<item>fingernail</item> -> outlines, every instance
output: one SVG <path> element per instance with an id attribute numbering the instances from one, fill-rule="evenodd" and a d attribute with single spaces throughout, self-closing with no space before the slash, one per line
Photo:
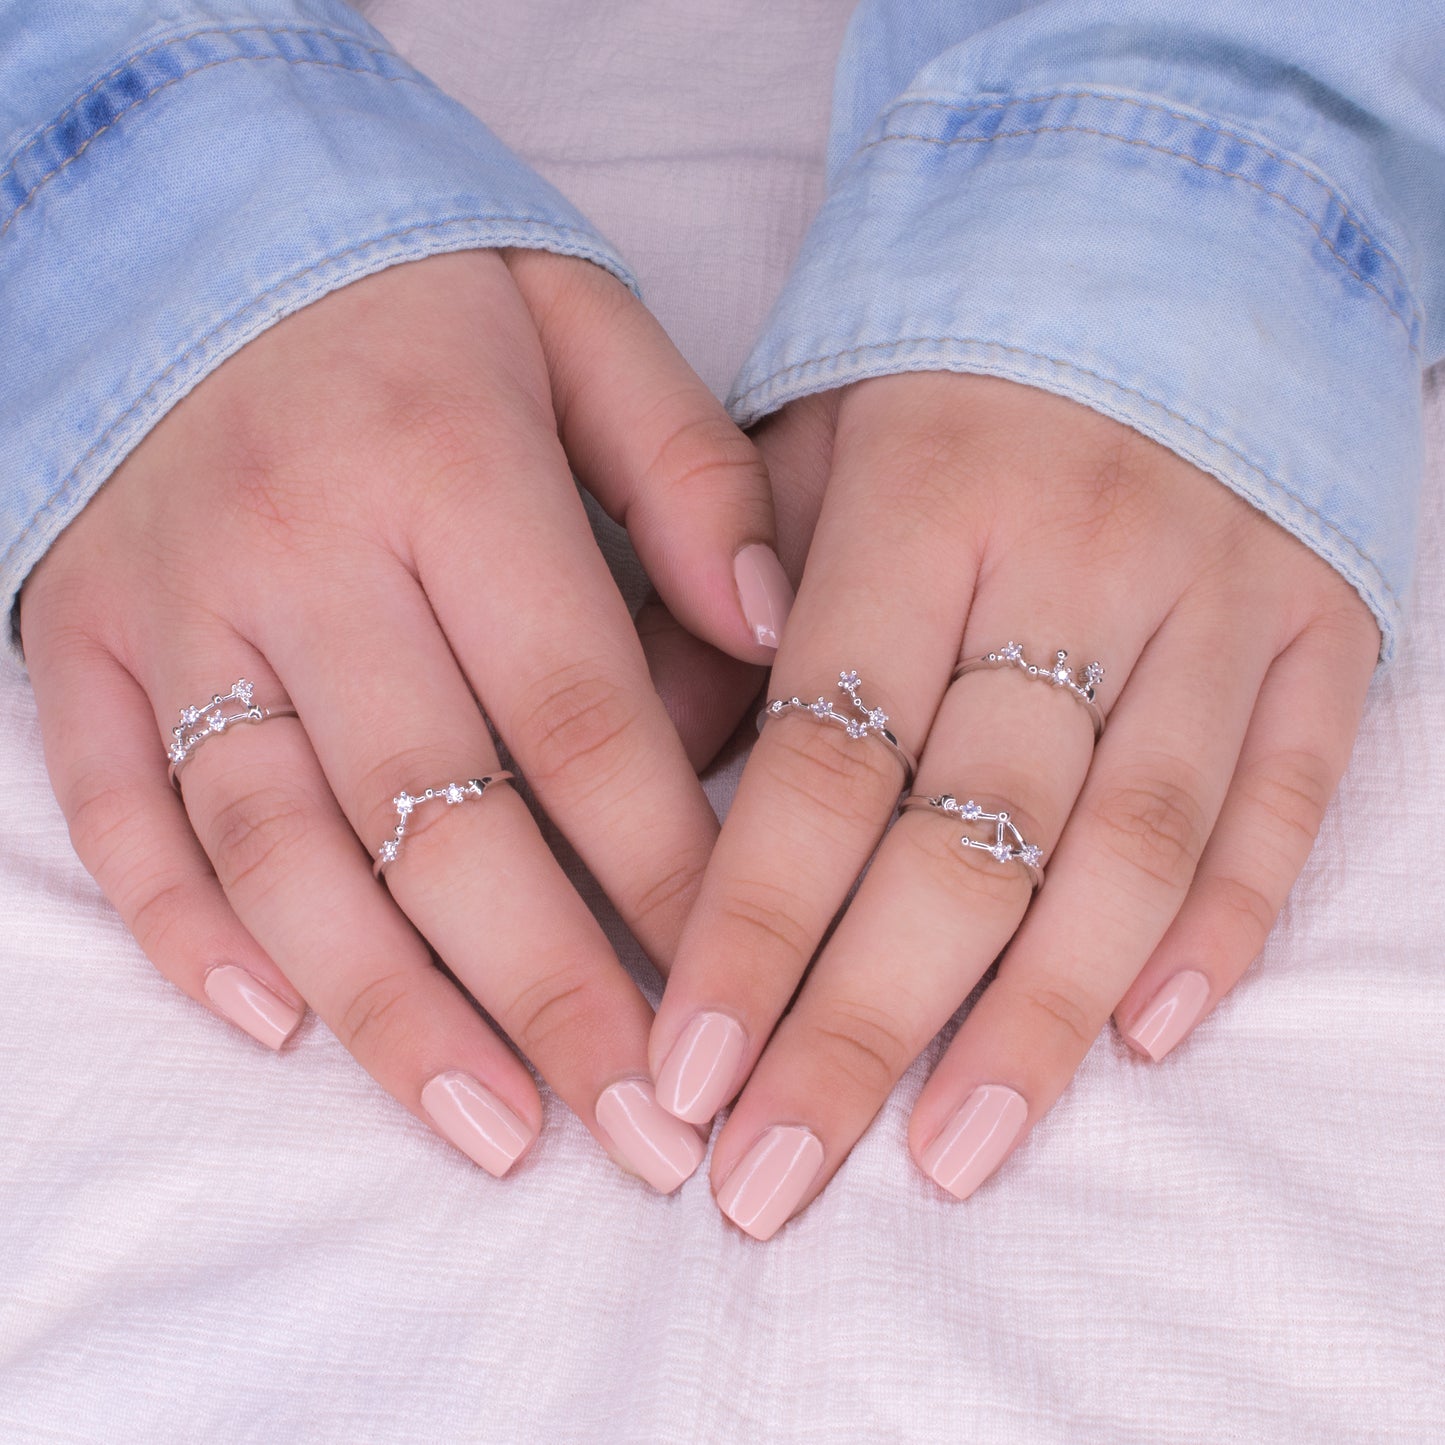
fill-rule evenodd
<path id="1" fill-rule="evenodd" d="M 728 1097 L 746 1047 L 745 1033 L 738 1022 L 725 1014 L 705 1011 L 694 1016 L 667 1056 L 659 1074 L 656 1087 L 658 1102 L 674 1116 L 697 1125 L 709 1122 Z"/>
<path id="2" fill-rule="evenodd" d="M 279 1050 L 304 1018 L 304 1010 L 295 1008 L 262 984 L 253 975 L 237 965 L 221 964 L 211 968 L 204 977 L 203 988 L 211 1002 L 224 1016 L 259 1042 L 274 1050 Z"/>
<path id="3" fill-rule="evenodd" d="M 1161 988 L 1130 1029 L 1121 1031 L 1127 1043 L 1156 1062 L 1160 1060 L 1181 1041 L 1201 1015 L 1209 999 L 1210 985 L 1208 978 L 1198 971 L 1186 970 L 1176 975 Z"/>
<path id="4" fill-rule="evenodd" d="M 759 645 L 776 649 L 794 600 L 793 589 L 775 552 L 765 544 L 751 544 L 736 553 L 734 566 L 735 578 L 745 619 Z"/>
<path id="5" fill-rule="evenodd" d="M 920 1161 L 924 1170 L 938 1185 L 961 1199 L 967 1199 L 1003 1160 L 1026 1121 L 1028 1109 L 1025 1099 L 1013 1089 L 998 1085 L 983 1085 L 972 1092 L 924 1152 Z"/>
<path id="6" fill-rule="evenodd" d="M 625 1079 L 609 1087 L 598 1099 L 595 1112 L 598 1121 L 628 1164 L 643 1180 L 662 1193 L 670 1193 L 695 1171 L 705 1152 L 705 1144 L 691 1125 L 677 1118 L 658 1105 L 651 1082 L 640 1079 Z"/>
<path id="7" fill-rule="evenodd" d="M 501 1100 L 471 1076 L 459 1071 L 448 1071 L 433 1077 L 422 1089 L 420 1097 L 423 1108 L 439 1132 L 470 1159 L 495 1177 L 501 1178 L 535 1139 L 535 1131 Z"/>
<path id="8" fill-rule="evenodd" d="M 717 1203 L 725 1215 L 754 1239 L 766 1241 L 789 1219 L 823 1164 L 824 1146 L 812 1131 L 802 1126 L 774 1126 L 766 1131 L 727 1176 L 717 1195 Z"/>

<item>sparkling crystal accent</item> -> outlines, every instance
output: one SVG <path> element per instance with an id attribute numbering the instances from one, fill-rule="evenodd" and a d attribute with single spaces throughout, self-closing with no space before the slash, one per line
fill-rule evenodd
<path id="1" fill-rule="evenodd" d="M 1040 864 L 1042 857 L 1042 851 L 1037 845 L 1026 844 L 1020 852 L 1019 856 L 1025 864 L 1036 867 Z"/>
<path id="2" fill-rule="evenodd" d="M 452 782 L 445 787 L 443 795 L 447 804 L 452 805 L 462 802 L 467 795 L 467 791 L 462 785 Z"/>
<path id="3" fill-rule="evenodd" d="M 403 791 L 392 801 L 399 815 L 403 818 L 410 814 L 415 805 L 415 800 L 407 792 Z"/>
<path id="4" fill-rule="evenodd" d="M 399 852 L 399 842 L 393 839 L 389 839 L 382 843 L 378 851 L 381 860 L 388 863 L 394 861 Z"/>
<path id="5" fill-rule="evenodd" d="M 964 819 L 972 821 L 980 818 L 983 814 L 983 809 L 976 801 L 969 799 L 959 809 L 960 814 Z"/>
<path id="6" fill-rule="evenodd" d="M 1020 644 L 1010 641 L 1001 649 L 999 654 L 1000 658 L 1009 662 L 1017 662 L 1022 661 L 1023 651 Z"/>
<path id="7" fill-rule="evenodd" d="M 868 730 L 866 725 L 850 718 L 845 721 L 845 727 L 849 736 L 856 739 L 864 737 Z"/>
<path id="8" fill-rule="evenodd" d="M 193 726 L 199 721 L 200 715 L 199 709 L 195 707 L 188 707 L 181 710 L 181 718 L 184 726 Z"/>
<path id="9" fill-rule="evenodd" d="M 254 684 L 244 679 L 239 679 L 233 687 L 234 696 L 245 705 L 249 707 L 252 701 L 254 690 Z"/>
<path id="10" fill-rule="evenodd" d="M 181 742 L 177 741 L 172 744 L 169 749 L 169 757 L 173 763 L 178 764 L 182 763 L 186 756 L 186 748 Z"/>
<path id="11" fill-rule="evenodd" d="M 219 710 L 210 714 L 207 719 L 208 728 L 212 732 L 218 733 L 224 730 L 226 723 L 226 718 Z"/>
<path id="12" fill-rule="evenodd" d="M 860 675 L 854 670 L 840 672 L 839 686 L 845 690 L 852 691 L 860 686 Z"/>

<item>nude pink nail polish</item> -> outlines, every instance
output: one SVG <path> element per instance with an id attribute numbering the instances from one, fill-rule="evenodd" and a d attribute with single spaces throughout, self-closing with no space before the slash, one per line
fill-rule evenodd
<path id="1" fill-rule="evenodd" d="M 259 1042 L 277 1051 L 295 1031 L 304 1017 L 304 1011 L 289 1004 L 244 969 L 236 965 L 223 964 L 212 967 L 203 978 L 203 990 L 219 1012 Z"/>
<path id="2" fill-rule="evenodd" d="M 763 646 L 776 649 L 794 599 L 794 592 L 778 558 L 771 548 L 763 544 L 753 544 L 740 550 L 735 556 L 734 573 L 744 617 L 756 641 Z"/>
<path id="3" fill-rule="evenodd" d="M 733 1083 L 745 1051 L 746 1037 L 739 1022 L 725 1014 L 705 1011 L 694 1016 L 671 1049 L 659 1073 L 656 1088 L 658 1102 L 676 1117 L 697 1125 L 708 1123 L 731 1094 Z"/>
<path id="4" fill-rule="evenodd" d="M 767 1240 L 790 1218 L 823 1164 L 825 1151 L 820 1140 L 806 1127 L 778 1125 L 768 1129 L 728 1174 L 716 1196 L 719 1207 L 733 1223 L 759 1242 Z"/>
<path id="5" fill-rule="evenodd" d="M 491 1091 L 463 1071 L 448 1071 L 430 1079 L 419 1095 L 424 1110 L 441 1134 L 474 1162 L 495 1177 L 502 1177 L 535 1139 L 535 1131 Z"/>
<path id="6" fill-rule="evenodd" d="M 1208 978 L 1198 971 L 1186 969 L 1162 986 L 1129 1030 L 1121 1030 L 1126 1043 L 1157 1062 L 1172 1050 L 1185 1036 L 1201 1016 L 1210 996 L 1211 988 Z"/>
<path id="7" fill-rule="evenodd" d="M 603 1092 L 595 1105 L 596 1118 L 626 1162 L 646 1182 L 663 1194 L 672 1192 L 695 1171 L 707 1147 L 694 1128 L 662 1108 L 657 1101 L 651 1081 L 633 1078 L 620 1081 Z"/>
<path id="8" fill-rule="evenodd" d="M 920 1165 L 938 1185 L 961 1199 L 966 1199 L 999 1167 L 1027 1120 L 1028 1106 L 1022 1095 L 1003 1085 L 984 1085 L 974 1089 L 921 1156 Z"/>

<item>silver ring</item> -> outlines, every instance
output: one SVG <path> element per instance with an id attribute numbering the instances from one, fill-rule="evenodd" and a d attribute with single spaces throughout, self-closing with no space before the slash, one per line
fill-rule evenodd
<path id="1" fill-rule="evenodd" d="M 1026 842 L 1007 811 L 987 812 L 971 798 L 960 803 L 952 794 L 934 796 L 910 795 L 900 804 L 900 811 L 925 808 L 944 815 L 957 817 L 965 821 L 996 824 L 992 842 L 972 838 L 965 834 L 959 838 L 960 845 L 988 853 L 999 863 L 1019 863 L 1028 874 L 1034 891 L 1041 888 L 1044 880 L 1041 849 Z"/>
<path id="2" fill-rule="evenodd" d="M 373 865 L 373 876 L 380 878 L 386 867 L 398 857 L 407 829 L 409 818 L 417 807 L 430 801 L 441 800 L 451 807 L 473 797 L 481 798 L 493 784 L 513 779 L 514 774 L 504 769 L 480 778 L 473 778 L 461 783 L 450 782 L 415 795 L 403 790 L 392 800 L 397 813 L 397 822 L 392 835 L 379 845 Z"/>
<path id="3" fill-rule="evenodd" d="M 1060 649 L 1052 666 L 1042 667 L 1031 664 L 1025 659 L 1021 645 L 1011 641 L 998 651 L 960 663 L 951 674 L 950 684 L 966 674 L 982 669 L 1003 666 L 1015 667 L 1030 676 L 1050 683 L 1071 693 L 1089 712 L 1096 742 L 1102 734 L 1105 720 L 1095 700 L 1097 686 L 1104 679 L 1105 669 L 1098 661 L 1089 662 L 1077 677 L 1067 662 L 1068 652 Z"/>
<path id="4" fill-rule="evenodd" d="M 826 697 L 821 696 L 812 702 L 804 702 L 798 697 L 769 700 L 758 715 L 756 722 L 759 733 L 767 721 L 794 710 L 807 713 L 818 719 L 843 726 L 851 739 L 864 739 L 871 736 L 876 737 L 890 748 L 904 768 L 903 792 L 909 787 L 916 772 L 916 760 L 888 728 L 888 716 L 882 709 L 869 707 L 859 697 L 860 681 L 857 671 L 847 670 L 840 673 L 837 687 L 847 694 L 853 706 L 861 716 L 856 716 L 836 710 Z"/>
<path id="5" fill-rule="evenodd" d="M 254 684 L 243 678 L 236 681 L 228 693 L 213 695 L 209 703 L 180 708 L 180 723 L 172 729 L 173 739 L 167 750 L 169 762 L 168 776 L 173 786 L 179 790 L 178 774 L 181 768 L 195 750 L 205 741 L 224 732 L 236 724 L 262 722 L 272 718 L 297 716 L 295 709 L 287 702 L 270 709 L 254 704 Z M 226 712 L 226 705 L 233 702 L 240 704 L 240 711 Z"/>

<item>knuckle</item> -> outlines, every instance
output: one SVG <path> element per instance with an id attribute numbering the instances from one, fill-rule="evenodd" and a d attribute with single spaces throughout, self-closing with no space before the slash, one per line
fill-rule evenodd
<path id="1" fill-rule="evenodd" d="M 1240 777 L 1239 786 L 1246 799 L 1279 826 L 1307 852 L 1312 845 L 1334 789 L 1334 775 L 1325 760 L 1307 750 L 1278 751 Z"/>
<path id="2" fill-rule="evenodd" d="M 1095 804 L 1093 822 L 1106 855 L 1173 891 L 1183 888 L 1189 882 L 1207 837 L 1207 823 L 1191 780 L 1159 772 L 1123 778 L 1106 788 Z"/>
<path id="3" fill-rule="evenodd" d="M 221 804 L 211 820 L 208 830 L 212 845 L 211 853 L 219 880 L 228 891 L 256 879 L 275 879 L 283 874 L 289 856 L 310 837 L 312 830 L 311 812 L 304 802 L 292 793 L 271 784 L 245 791 Z"/>
<path id="4" fill-rule="evenodd" d="M 852 833 L 881 829 L 886 821 L 886 804 L 896 798 L 901 777 L 897 761 L 875 739 L 859 741 L 848 737 L 839 727 L 801 717 L 792 720 L 786 716 L 773 721 L 773 745 L 754 754 L 772 791 L 801 806 L 805 815 L 822 813 Z"/>
<path id="5" fill-rule="evenodd" d="M 351 997 L 338 1022 L 337 1033 L 349 1052 L 375 1055 L 386 1052 L 395 1045 L 395 1035 L 407 1015 L 402 1006 L 409 992 L 407 974 L 389 970 L 366 983 Z"/>
<path id="6" fill-rule="evenodd" d="M 707 862 L 704 858 L 684 858 L 642 889 L 631 902 L 630 911 L 635 924 L 640 927 L 655 923 L 680 922 L 691 909 Z"/>
<path id="7" fill-rule="evenodd" d="M 130 788 L 109 780 L 98 770 L 79 776 L 71 785 L 63 802 L 70 838 L 77 853 L 94 872 L 103 871 L 106 861 L 125 840 L 137 819 L 137 798 Z"/>
<path id="8" fill-rule="evenodd" d="M 507 1031 L 525 1053 L 535 1062 L 585 1036 L 593 1026 L 597 1011 L 593 1005 L 589 980 L 581 975 L 575 965 L 565 964 L 543 970 L 516 994 L 508 1007 L 504 1021 Z"/>
<path id="9" fill-rule="evenodd" d="M 152 880 L 143 897 L 131 913 L 129 924 L 131 932 L 147 953 L 166 951 L 169 937 L 180 926 L 195 919 L 198 915 L 195 906 L 199 881 L 191 876 L 162 882 Z"/>
<path id="10" fill-rule="evenodd" d="M 813 1026 L 818 1037 L 826 1041 L 831 1066 L 863 1095 L 880 1098 L 888 1093 L 912 1060 L 914 1053 L 895 1019 L 886 1011 L 856 1000 L 836 1000 L 830 1005 L 824 1018 Z"/>
<path id="11" fill-rule="evenodd" d="M 558 667 L 533 684 L 517 713 L 517 748 L 526 750 L 529 779 L 542 790 L 566 788 L 573 798 L 609 788 L 627 755 L 626 745 L 639 723 L 638 702 L 623 686 L 581 662 Z"/>
<path id="12" fill-rule="evenodd" d="M 1211 910 L 1217 908 L 1223 916 L 1236 922 L 1250 946 L 1257 949 L 1268 935 L 1278 914 L 1279 905 L 1254 884 L 1234 876 L 1221 874 L 1209 878 L 1201 890 L 1201 899 Z"/>
<path id="13" fill-rule="evenodd" d="M 740 483 L 755 487 L 761 484 L 761 462 L 755 447 L 720 410 L 711 409 L 696 415 L 694 398 L 685 396 L 662 403 L 669 406 L 682 405 L 695 413 L 668 429 L 641 476 L 641 491 L 685 502 L 691 508 L 701 501 L 724 501 L 735 493 Z"/>
<path id="14" fill-rule="evenodd" d="M 816 942 L 809 929 L 796 916 L 797 896 L 792 889 L 761 880 L 738 880 L 720 909 L 720 928 L 741 934 L 746 942 L 739 951 L 744 957 L 757 958 L 760 952 L 774 964 L 789 967 L 800 973 L 812 956 Z"/>
<path id="15" fill-rule="evenodd" d="M 1103 1022 L 1069 987 L 1049 981 L 1039 981 L 1027 988 L 1023 995 L 1025 1006 L 1036 1020 L 1045 1020 L 1051 1031 L 1061 1032 L 1067 1042 L 1076 1052 L 1083 1053 L 1090 1048 Z"/>

